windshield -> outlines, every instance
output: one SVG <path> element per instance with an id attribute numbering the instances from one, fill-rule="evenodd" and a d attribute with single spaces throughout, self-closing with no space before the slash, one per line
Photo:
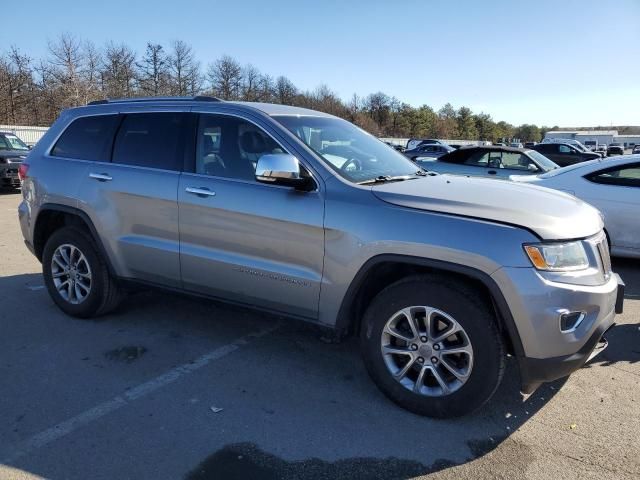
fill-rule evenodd
<path id="1" fill-rule="evenodd" d="M 559 166 L 551 160 L 542 154 L 534 150 L 528 150 L 527 153 L 534 161 L 546 171 L 553 170 L 559 168 Z"/>
<path id="2" fill-rule="evenodd" d="M 302 140 L 305 144 L 326 161 L 329 166 L 341 176 L 350 181 L 358 183 L 370 181 L 380 177 L 396 177 L 416 174 L 419 169 L 414 163 L 391 147 L 352 124 L 339 118 L 306 116 L 273 116 L 273 118 Z"/>
<path id="3" fill-rule="evenodd" d="M 17 136 L 9 134 L 0 135 L 0 150 L 28 150 L 28 146 L 23 142 Z"/>

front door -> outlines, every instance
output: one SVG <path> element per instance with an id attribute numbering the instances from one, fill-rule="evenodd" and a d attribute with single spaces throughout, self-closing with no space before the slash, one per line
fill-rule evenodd
<path id="1" fill-rule="evenodd" d="M 324 252 L 324 200 L 320 189 L 304 193 L 287 187 L 262 184 L 255 181 L 255 166 L 260 156 L 270 153 L 287 153 L 284 148 L 255 123 L 239 117 L 215 114 L 201 114 L 198 122 L 193 172 L 182 174 L 178 191 L 180 226 L 180 259 L 183 285 L 185 289 L 252 305 L 312 318 L 317 316 Z"/>

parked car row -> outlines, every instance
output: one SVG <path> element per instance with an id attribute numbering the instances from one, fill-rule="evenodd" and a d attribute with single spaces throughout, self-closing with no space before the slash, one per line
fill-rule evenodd
<path id="1" fill-rule="evenodd" d="M 530 174 L 543 173 L 559 168 L 558 165 L 536 151 L 529 149 L 524 149 L 502 146 L 483 146 L 462 148 L 434 158 L 417 157 L 414 161 L 424 169 L 441 173 L 449 173 L 472 176 L 492 176 L 506 178 L 513 174 L 520 173 L 526 173 Z"/>
<path id="2" fill-rule="evenodd" d="M 472 177 L 486 177 L 499 178 L 553 188 L 572 194 L 595 206 L 603 213 L 608 237 L 613 254 L 621 256 L 640 257 L 640 223 L 637 213 L 640 209 L 640 158 L 631 156 L 605 159 L 592 152 L 580 152 L 572 145 L 548 142 L 536 145 L 531 149 L 521 149 L 503 146 L 492 146 L 464 148 L 433 158 L 415 158 L 416 164 L 428 171 Z M 562 168 L 550 158 L 566 166 Z"/>
<path id="3" fill-rule="evenodd" d="M 532 147 L 531 148 L 545 156 L 557 164 L 562 167 L 590 160 L 602 158 L 602 156 L 598 153 L 592 152 L 585 149 L 581 150 L 577 145 L 564 143 L 541 143 Z"/>

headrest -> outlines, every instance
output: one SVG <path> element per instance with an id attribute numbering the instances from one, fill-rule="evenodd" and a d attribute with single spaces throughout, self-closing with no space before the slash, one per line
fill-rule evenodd
<path id="1" fill-rule="evenodd" d="M 266 145 L 263 136 L 258 133 L 254 131 L 247 131 L 242 134 L 240 138 L 240 145 L 243 151 L 247 153 L 261 153 L 266 151 Z"/>

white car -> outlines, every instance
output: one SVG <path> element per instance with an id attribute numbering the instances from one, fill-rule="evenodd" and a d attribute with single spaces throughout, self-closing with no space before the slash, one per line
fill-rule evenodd
<path id="1" fill-rule="evenodd" d="M 628 155 L 608 159 L 594 160 L 576 164 L 539 175 L 512 175 L 509 179 L 519 182 L 525 182 L 567 192 L 591 204 L 600 210 L 604 217 L 606 231 L 610 241 L 611 254 L 616 256 L 640 258 L 640 155 Z"/>

